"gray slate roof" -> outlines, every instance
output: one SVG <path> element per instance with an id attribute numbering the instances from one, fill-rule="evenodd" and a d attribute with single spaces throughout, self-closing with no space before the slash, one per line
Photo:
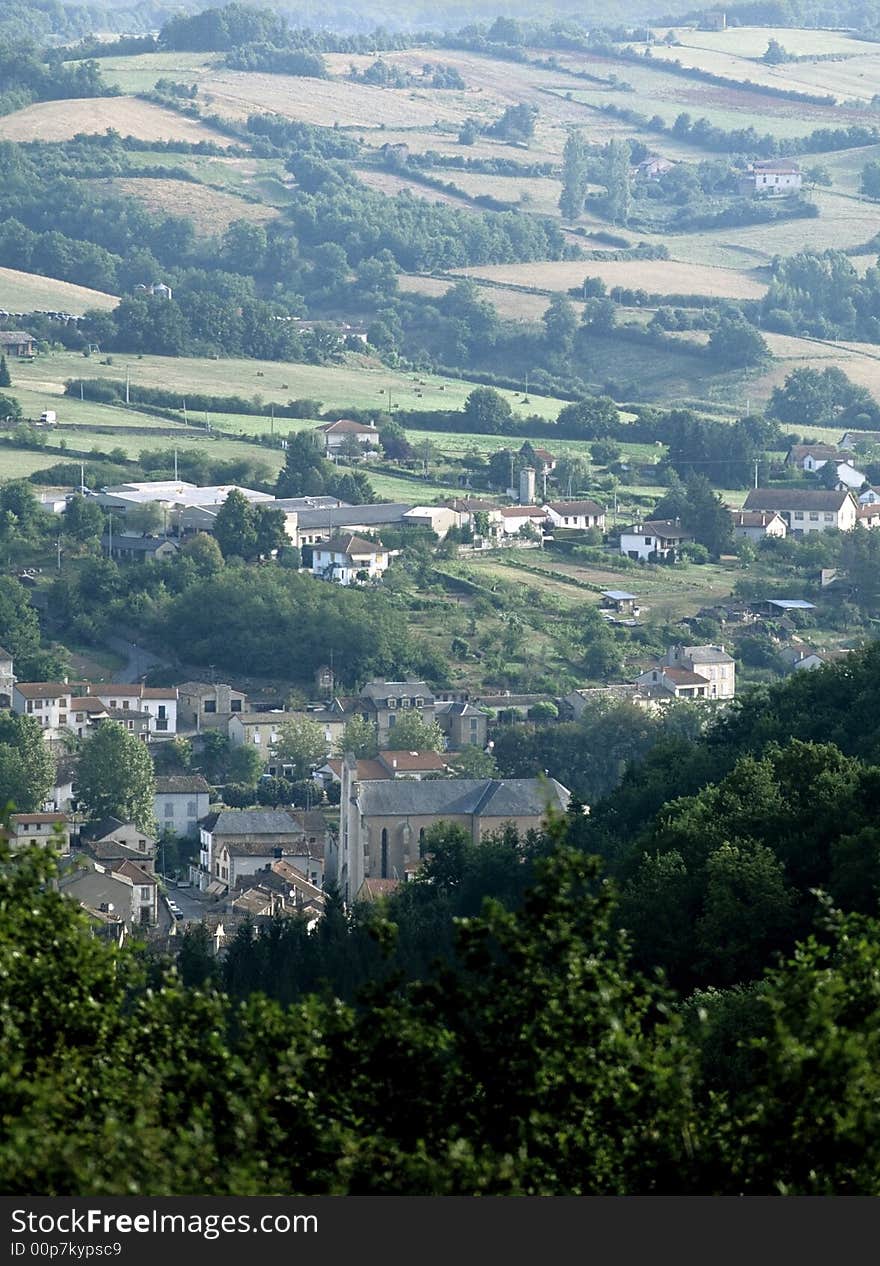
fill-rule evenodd
<path id="1" fill-rule="evenodd" d="M 734 663 L 735 659 L 721 648 L 710 645 L 702 645 L 700 646 L 687 646 L 683 648 L 685 654 L 695 663 L 713 664 L 718 663 Z"/>
<path id="2" fill-rule="evenodd" d="M 200 824 L 214 835 L 234 836 L 253 835 L 302 834 L 302 828 L 289 813 L 283 810 L 233 810 L 225 809 L 209 815 Z"/>
<path id="3" fill-rule="evenodd" d="M 404 521 L 405 514 L 414 507 L 414 503 L 381 503 L 379 504 L 354 506 L 329 510 L 306 510 L 299 513 L 297 522 L 298 530 L 320 529 L 327 528 L 334 532 L 349 527 L 361 527 L 380 526 Z"/>
<path id="4" fill-rule="evenodd" d="M 812 490 L 791 489 L 787 490 L 753 489 L 748 494 L 744 503 L 744 509 L 787 512 L 796 509 L 827 511 L 838 511 L 851 494 L 846 491 L 826 490 Z"/>
<path id="5" fill-rule="evenodd" d="M 550 806 L 559 811 L 567 808 L 570 792 L 554 779 L 534 779 L 486 779 L 435 780 L 420 782 L 403 779 L 369 781 L 360 785 L 358 798 L 361 811 L 365 816 L 477 815 L 505 819 L 542 816 Z"/>
<path id="6" fill-rule="evenodd" d="M 200 775 L 175 775 L 171 776 L 156 777 L 155 782 L 156 794 L 162 795 L 192 793 L 210 793 L 210 787 L 206 780 Z"/>

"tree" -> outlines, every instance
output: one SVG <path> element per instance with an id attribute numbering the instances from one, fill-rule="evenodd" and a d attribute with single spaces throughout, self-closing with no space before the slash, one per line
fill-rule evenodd
<path id="1" fill-rule="evenodd" d="M 442 731 L 437 723 L 424 720 L 418 711 L 399 711 L 394 725 L 390 727 L 387 738 L 380 745 L 387 750 L 428 751 L 441 752 L 445 746 L 445 739 Z"/>
<path id="2" fill-rule="evenodd" d="M 82 543 L 100 537 L 105 527 L 105 520 L 103 512 L 97 502 L 86 498 L 76 492 L 67 503 L 62 520 L 62 531 Z"/>
<path id="3" fill-rule="evenodd" d="M 228 781 L 250 787 L 255 785 L 263 770 L 263 762 L 259 753 L 252 747 L 241 745 L 230 747 L 226 760 L 226 769 L 225 774 Z"/>
<path id="4" fill-rule="evenodd" d="M 21 418 L 22 414 L 21 407 L 17 400 L 0 392 L 0 420 L 7 420 L 16 421 Z"/>
<path id="5" fill-rule="evenodd" d="M 563 357 L 570 356 L 578 326 L 577 316 L 572 302 L 563 295 L 555 295 L 542 318 L 548 347 L 551 352 Z"/>
<path id="6" fill-rule="evenodd" d="M 128 509 L 125 516 L 125 526 L 144 536 L 154 535 L 162 529 L 164 520 L 162 509 L 157 502 L 145 502 Z"/>
<path id="7" fill-rule="evenodd" d="M 133 821 L 141 830 L 149 831 L 154 828 L 154 806 L 155 784 L 153 764 L 146 745 L 117 721 L 103 721 L 91 736 L 84 741 L 74 784 L 74 795 L 91 818 L 115 816 L 125 821 Z"/>
<path id="8" fill-rule="evenodd" d="M 463 778 L 498 778 L 498 768 L 494 756 L 475 745 L 469 744 L 457 752 L 449 753 L 448 758 L 449 762 L 454 768 L 456 776 Z"/>
<path id="9" fill-rule="evenodd" d="M 611 140 L 606 147 L 603 181 L 607 190 L 606 203 L 608 217 L 614 224 L 627 225 L 631 211 L 630 162 L 630 151 L 627 141 Z"/>
<path id="10" fill-rule="evenodd" d="M 290 767 L 295 781 L 309 777 L 315 766 L 325 759 L 328 753 L 328 746 L 322 727 L 317 723 L 304 717 L 293 717 L 279 724 L 277 740 L 272 744 L 271 753 L 274 761 L 285 767 Z"/>
<path id="11" fill-rule="evenodd" d="M 18 811 L 29 812 L 41 809 L 52 789 L 56 767 L 54 758 L 45 743 L 41 726 L 33 717 L 16 715 L 8 712 L 0 712 L 0 801 L 4 804 L 11 802 Z"/>
<path id="12" fill-rule="evenodd" d="M 225 559 L 234 556 L 247 560 L 257 555 L 257 532 L 252 508 L 244 495 L 237 489 L 233 489 L 227 496 L 216 516 L 214 532 L 216 541 Z"/>
<path id="13" fill-rule="evenodd" d="M 210 577 L 218 574 L 223 569 L 224 563 L 223 555 L 220 547 L 212 535 L 204 532 L 199 532 L 184 542 L 179 551 L 181 557 L 190 559 L 194 564 L 199 575 L 203 577 Z"/>
<path id="14" fill-rule="evenodd" d="M 567 135 L 563 153 L 562 187 L 559 199 L 559 209 L 567 220 L 576 220 L 583 210 L 588 184 L 587 148 L 581 132 L 573 129 Z"/>
<path id="15" fill-rule="evenodd" d="M 707 350 L 708 355 L 726 368 L 750 367 L 758 364 L 770 356 L 769 349 L 760 331 L 743 319 L 723 316 L 710 335 Z"/>
<path id="16" fill-rule="evenodd" d="M 860 192 L 864 195 L 871 198 L 880 198 L 880 161 L 873 160 L 863 165 L 860 182 Z"/>
<path id="17" fill-rule="evenodd" d="M 265 502 L 252 507 L 252 520 L 256 537 L 255 549 L 258 556 L 262 558 L 269 557 L 291 543 L 285 527 L 286 520 L 284 510 Z"/>
<path id="18" fill-rule="evenodd" d="M 358 759 L 370 759 L 378 754 L 378 738 L 376 726 L 366 717 L 356 714 L 346 723 L 341 737 L 333 744 L 333 754 L 337 757 L 343 757 L 350 752 Z"/>
<path id="19" fill-rule="evenodd" d="M 780 42 L 771 37 L 761 60 L 766 64 L 771 65 L 779 65 L 793 60 L 793 56 L 784 49 Z"/>
<path id="20" fill-rule="evenodd" d="M 12 386 L 12 382 L 5 355 L 0 355 L 0 387 L 7 388 Z"/>
<path id="21" fill-rule="evenodd" d="M 501 434 L 512 415 L 512 410 L 508 401 L 497 391 L 490 387 L 477 387 L 467 397 L 463 410 L 466 429 L 477 433 L 490 434 Z"/>

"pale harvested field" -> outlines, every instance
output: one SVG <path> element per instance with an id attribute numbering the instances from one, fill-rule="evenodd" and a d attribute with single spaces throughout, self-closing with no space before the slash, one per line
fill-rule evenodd
<path id="1" fill-rule="evenodd" d="M 129 97 L 76 99 L 38 103 L 0 118 L 0 139 L 19 142 L 32 140 L 65 141 L 79 133 L 100 134 L 109 129 L 144 140 L 210 141 L 225 147 L 231 143 L 228 138 L 208 126 L 151 103 Z"/>
<path id="2" fill-rule="evenodd" d="M 253 112 L 270 112 L 322 126 L 375 127 L 383 123 L 393 127 L 431 127 L 436 121 L 462 123 L 471 109 L 464 101 L 466 94 L 433 90 L 387 89 L 353 83 L 273 74 L 263 74 L 219 69 L 211 72 L 200 83 L 199 101 L 209 110 L 233 119 L 244 119 Z"/>
<path id="3" fill-rule="evenodd" d="M 207 234 L 223 233 L 231 222 L 242 219 L 265 224 L 279 215 L 277 208 L 249 202 L 232 194 L 209 188 L 203 185 L 172 179 L 115 177 L 107 180 L 94 181 L 94 184 L 142 202 L 148 210 L 156 214 L 174 214 L 191 218 L 198 231 Z"/>
<path id="4" fill-rule="evenodd" d="M 528 286 L 536 289 L 561 292 L 581 284 L 586 277 L 601 277 L 608 287 L 619 285 L 634 288 L 643 288 L 650 293 L 699 294 L 715 297 L 750 299 L 761 298 L 767 287 L 748 274 L 730 269 L 674 261 L 652 260 L 612 261 L 582 260 L 510 265 L 488 265 L 467 270 L 473 277 L 509 284 Z"/>
<path id="5" fill-rule="evenodd" d="M 764 26 L 738 26 L 715 32 L 701 31 L 684 27 L 674 27 L 681 45 L 725 52 L 741 58 L 761 58 L 770 39 L 775 39 L 783 45 L 787 51 L 798 56 L 812 56 L 830 53 L 867 53 L 876 49 L 876 45 L 860 40 L 841 30 L 774 27 Z M 658 35 L 666 34 L 657 30 Z"/>
<path id="6" fill-rule="evenodd" d="M 549 305 L 549 297 L 535 293 L 527 293 L 481 285 L 479 297 L 493 306 L 500 317 L 509 320 L 525 322 L 536 322 L 540 320 Z M 445 294 L 453 283 L 439 278 L 402 275 L 397 279 L 401 291 L 439 297 Z"/>
<path id="7" fill-rule="evenodd" d="M 365 186 L 389 196 L 393 197 L 405 191 L 430 203 L 441 203 L 461 209 L 470 209 L 470 204 L 466 198 L 437 190 L 389 171 L 368 170 L 358 170 L 358 178 Z"/>
<path id="8" fill-rule="evenodd" d="M 80 315 L 90 308 L 110 310 L 116 306 L 119 300 L 115 296 L 63 281 L 7 268 L 0 268 L 0 310 L 13 311 L 55 310 Z"/>
<path id="9" fill-rule="evenodd" d="M 787 375 L 797 368 L 809 367 L 820 370 L 830 367 L 840 368 L 853 382 L 865 387 L 880 401 L 880 347 L 873 344 L 842 342 L 838 343 L 770 334 L 765 334 L 766 339 L 775 359 L 772 367 L 755 382 L 756 395 L 769 397 L 772 387 L 781 383 Z"/>
<path id="10" fill-rule="evenodd" d="M 471 146 L 463 146 L 458 141 L 458 128 L 445 124 L 438 128 L 381 128 L 351 127 L 344 129 L 362 143 L 372 149 L 378 149 L 384 144 L 407 144 L 413 153 L 435 152 L 445 157 L 458 157 L 478 159 L 512 158 L 523 163 L 557 163 L 560 158 L 560 151 L 553 149 L 544 149 L 533 141 L 528 150 L 515 150 L 505 143 L 488 137 L 481 137 Z M 453 179 L 460 173 L 450 170 L 448 178 Z M 444 170 L 439 170 L 435 173 L 445 178 Z"/>

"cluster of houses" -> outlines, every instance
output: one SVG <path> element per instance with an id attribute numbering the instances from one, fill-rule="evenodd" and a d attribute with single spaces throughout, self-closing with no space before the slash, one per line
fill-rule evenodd
<path id="1" fill-rule="evenodd" d="M 735 172 L 738 193 L 742 196 L 787 196 L 800 193 L 803 186 L 803 175 L 800 165 L 794 160 L 783 158 L 752 161 L 743 169 Z M 633 167 L 633 174 L 636 180 L 655 183 L 675 167 L 676 163 L 655 153 L 652 153 Z"/>

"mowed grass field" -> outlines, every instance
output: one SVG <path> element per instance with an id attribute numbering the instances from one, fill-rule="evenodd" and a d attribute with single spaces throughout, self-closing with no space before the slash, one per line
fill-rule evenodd
<path id="1" fill-rule="evenodd" d="M 147 141 L 180 140 L 192 142 L 211 141 L 222 147 L 230 146 L 230 139 L 207 125 L 188 118 L 149 102 L 130 97 L 94 98 L 41 102 L 0 118 L 0 140 L 23 142 L 35 140 L 66 141 L 78 134 L 101 134 L 109 129 Z"/>
<path id="2" fill-rule="evenodd" d="M 509 320 L 532 323 L 540 320 L 550 303 L 549 296 L 536 292 L 525 292 L 488 285 L 479 285 L 479 298 L 493 306 L 500 317 Z M 439 277 L 426 277 L 403 274 L 398 277 L 398 288 L 404 292 L 415 293 L 437 298 L 445 294 L 454 283 Z"/>
<path id="3" fill-rule="evenodd" d="M 79 315 L 91 308 L 110 310 L 117 305 L 119 297 L 70 283 L 8 268 L 0 268 L 0 309 L 11 312 L 29 312 L 37 310 L 59 311 Z"/>
<path id="4" fill-rule="evenodd" d="M 217 395 L 239 395 L 251 400 L 257 393 L 265 400 L 316 399 L 328 407 L 389 409 L 397 407 L 431 410 L 460 408 L 476 384 L 432 374 L 407 374 L 387 368 L 371 358 L 350 356 L 343 364 L 323 366 L 250 360 L 115 356 L 109 366 L 102 357 L 86 358 L 76 353 L 60 351 L 37 357 L 33 363 L 20 366 L 14 384 L 34 390 L 57 404 L 57 397 L 63 395 L 65 381 L 74 377 L 124 379 L 128 368 L 131 383 L 179 391 L 183 401 L 187 392 Z M 565 401 L 530 393 L 529 404 L 523 405 L 521 393 L 501 389 L 501 394 L 511 403 L 514 413 L 555 418 Z"/>
<path id="5" fill-rule="evenodd" d="M 193 221 L 197 231 L 204 234 L 222 234 L 233 221 L 242 219 L 265 224 L 279 216 L 277 208 L 241 198 L 232 193 L 187 181 L 171 179 L 128 177 L 115 177 L 91 182 L 94 186 L 122 196 L 135 198 L 153 214 L 185 216 Z"/>
<path id="6" fill-rule="evenodd" d="M 198 84 L 210 72 L 214 65 L 222 60 L 222 55 L 202 53 L 166 52 L 100 58 L 101 77 L 109 84 L 118 87 L 125 93 L 137 93 L 151 90 L 160 77 L 188 84 Z M 67 64 L 76 66 L 76 61 Z"/>
<path id="7" fill-rule="evenodd" d="M 759 299 L 766 292 L 766 284 L 747 272 L 706 264 L 695 264 L 674 260 L 628 260 L 622 261 L 582 260 L 506 265 L 488 265 L 467 270 L 470 276 L 509 285 L 518 285 L 560 293 L 582 284 L 586 277 L 600 277 L 609 287 L 618 286 L 646 289 L 649 293 L 668 294 L 699 294 L 713 297 L 737 299 Z"/>

